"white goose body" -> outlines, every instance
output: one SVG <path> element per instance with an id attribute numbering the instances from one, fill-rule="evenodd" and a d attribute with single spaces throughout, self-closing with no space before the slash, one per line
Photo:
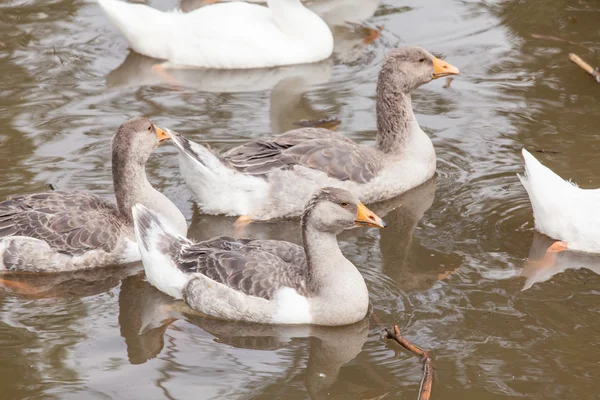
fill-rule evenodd
<path id="1" fill-rule="evenodd" d="M 526 175 L 519 177 L 529 196 L 533 211 L 536 229 L 542 233 L 554 239 L 566 242 L 570 250 L 576 250 L 588 252 L 600 252 L 600 189 L 581 189 L 571 182 L 565 180 L 543 165 L 531 154 L 524 148 L 522 152 L 525 161 Z"/>
<path id="2" fill-rule="evenodd" d="M 333 50 L 333 36 L 327 25 L 321 18 L 301 4 L 299 0 L 269 0 L 268 7 L 242 2 L 222 3 L 206 6 L 188 13 L 182 13 L 178 11 L 163 12 L 142 4 L 132 4 L 117 0 L 97 0 L 110 19 L 125 37 L 134 51 L 147 56 L 167 60 L 163 66 L 175 68 L 198 67 L 221 69 L 265 68 L 286 65 L 317 62 L 328 58 Z"/>
<path id="3" fill-rule="evenodd" d="M 271 324 L 308 324 L 336 326 L 349 324 L 362 320 L 368 311 L 369 296 L 365 281 L 357 269 L 340 251 L 336 238 L 338 233 L 355 225 L 386 227 L 385 223 L 349 192 L 334 188 L 323 188 L 315 194 L 305 209 L 302 221 L 304 247 L 284 241 L 252 239 L 238 239 L 222 236 L 196 243 L 174 233 L 162 223 L 155 213 L 141 205 L 133 206 L 135 233 L 148 281 L 157 288 L 175 298 L 184 300 L 191 308 L 217 318 Z"/>

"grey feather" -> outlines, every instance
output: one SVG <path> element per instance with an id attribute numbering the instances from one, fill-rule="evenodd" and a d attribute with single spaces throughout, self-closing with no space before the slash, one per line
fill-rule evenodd
<path id="1" fill-rule="evenodd" d="M 51 192 L 17 196 L 0 203 L 0 237 L 17 236 L 24 236 L 41 240 L 57 251 L 73 257 L 95 249 L 101 249 L 108 253 L 114 250 L 122 230 L 123 222 L 119 219 L 117 207 L 99 196 L 75 192 L 71 193 L 55 191 Z"/>
<path id="2" fill-rule="evenodd" d="M 365 183 L 373 179 L 383 167 L 375 152 L 370 149 L 360 146 L 351 140 L 336 132 L 321 128 L 301 128 L 264 140 L 251 141 L 228 151 L 220 157 L 231 167 L 241 172 L 252 175 L 263 175 L 278 169 L 288 169 L 298 165 L 322 171 L 326 173 L 329 177 L 344 181 L 350 180 L 358 183 Z"/>
<path id="3" fill-rule="evenodd" d="M 305 252 L 302 247 L 288 242 L 269 240 L 235 239 L 231 237 L 221 236 L 205 241 L 182 247 L 176 259 L 176 263 L 180 269 L 186 273 L 200 273 L 217 282 L 248 295 L 271 300 L 277 290 L 283 287 L 292 287 L 301 295 L 306 296 L 305 281 L 307 268 Z"/>

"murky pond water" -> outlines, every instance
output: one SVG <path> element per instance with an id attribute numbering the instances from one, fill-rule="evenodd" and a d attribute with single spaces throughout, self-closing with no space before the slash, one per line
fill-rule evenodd
<path id="1" fill-rule="evenodd" d="M 414 92 L 413 104 L 421 126 L 433 139 L 439 161 L 437 178 L 399 198 L 373 207 L 391 226 L 385 231 L 358 229 L 340 235 L 341 249 L 359 268 L 367 281 L 375 313 L 386 326 L 398 322 L 406 337 L 435 352 L 436 378 L 433 390 L 434 399 L 594 399 L 600 390 L 600 258 L 563 252 L 551 268 L 526 261 L 542 255 L 549 241 L 533 231 L 531 207 L 515 173 L 523 171 L 519 150 L 524 145 L 552 169 L 586 187 L 599 187 L 600 86 L 566 58 L 572 50 L 596 66 L 600 61 L 600 4 L 594 0 L 519 1 L 367 0 L 353 2 L 356 22 L 383 29 L 380 38 L 365 44 L 360 26 L 335 26 L 336 51 L 332 59 L 319 64 L 243 74 L 184 72 L 175 75 L 181 86 L 174 89 L 151 72 L 153 61 L 132 53 L 93 1 L 5 0 L 0 3 L 0 127 L 0 196 L 42 191 L 49 182 L 64 190 L 85 190 L 111 197 L 110 137 L 122 121 L 141 114 L 215 148 L 226 149 L 248 139 L 293 128 L 298 120 L 336 116 L 341 122 L 339 129 L 356 141 L 373 141 L 375 132 L 374 93 L 379 64 L 387 50 L 402 43 L 419 44 L 459 67 L 463 73 L 446 89 L 443 81 L 435 81 Z M 139 266 L 63 276 L 20 278 L 39 287 L 37 295 L 17 294 L 6 288 L 0 294 L 0 383 L 2 399 L 95 398 L 127 399 L 298 398 L 415 399 L 420 385 L 420 361 L 381 339 L 379 326 L 369 321 L 338 329 L 265 327 L 218 322 L 194 316 L 145 282 Z M 175 148 L 165 144 L 152 157 L 147 170 L 151 181 L 183 210 L 191 224 L 190 235 L 198 239 L 231 232 L 231 219 L 200 214 L 178 172 Z M 299 241 L 299 230 L 292 221 L 250 226 L 249 235 Z M 315 0 L 310 5 L 333 25 L 341 23 L 335 0 Z M 174 0 L 149 2 L 164 10 L 179 5 Z M 581 44 L 577 45 L 532 35 L 554 36 Z M 184 10 L 194 9 L 198 2 L 182 1 Z"/>

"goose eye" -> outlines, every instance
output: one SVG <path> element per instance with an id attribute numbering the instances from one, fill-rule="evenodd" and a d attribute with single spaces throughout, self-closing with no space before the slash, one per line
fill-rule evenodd
<path id="1" fill-rule="evenodd" d="M 423 63 L 425 60 L 425 58 L 422 58 L 418 60 L 420 61 L 418 62 Z"/>
<path id="2" fill-rule="evenodd" d="M 340 206 L 345 208 L 346 206 L 347 208 L 348 204 L 347 202 L 340 202 L 339 204 Z"/>
<path id="3" fill-rule="evenodd" d="M 152 126 L 151 124 L 148 128 L 149 132 L 150 131 L 152 130 Z"/>

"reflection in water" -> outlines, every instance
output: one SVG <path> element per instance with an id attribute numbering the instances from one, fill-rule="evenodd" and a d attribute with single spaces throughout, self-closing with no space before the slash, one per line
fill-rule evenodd
<path id="1" fill-rule="evenodd" d="M 461 258 L 455 254 L 438 252 L 426 249 L 419 241 L 414 241 L 414 231 L 425 213 L 432 205 L 436 190 L 436 178 L 434 177 L 422 185 L 394 199 L 373 205 L 371 209 L 378 215 L 384 215 L 388 228 L 381 231 L 380 246 L 383 259 L 383 269 L 386 275 L 393 279 L 400 288 L 406 292 L 425 290 L 431 287 L 437 281 L 446 277 L 462 263 Z"/>
<path id="2" fill-rule="evenodd" d="M 266 69 L 238 70 L 182 69 L 176 69 L 169 72 L 170 80 L 161 74 L 157 74 L 152 68 L 158 60 L 143 56 L 131 51 L 122 64 L 107 75 L 106 82 L 109 87 L 129 87 L 164 84 L 174 84 L 178 86 L 203 92 L 226 93 L 239 93 L 271 90 L 270 101 L 270 111 L 271 129 L 274 134 L 298 127 L 293 124 L 302 119 L 315 120 L 323 118 L 324 114 L 314 110 L 303 95 L 313 87 L 326 83 L 331 79 L 332 66 L 331 59 L 318 63 L 297 65 Z M 184 98 L 190 94 L 183 93 Z"/>
<path id="3" fill-rule="evenodd" d="M 292 365 L 284 371 L 286 375 L 277 379 L 290 381 L 294 376 L 304 374 L 306 387 L 313 398 L 325 391 L 337 381 L 341 368 L 354 359 L 361 352 L 368 335 L 369 322 L 368 318 L 349 326 L 331 328 L 314 326 L 275 326 L 217 320 L 199 315 L 179 301 L 175 300 L 159 291 L 143 280 L 143 275 L 139 274 L 125 279 L 122 284 L 119 296 L 119 322 L 121 329 L 121 336 L 125 339 L 129 361 L 133 364 L 142 364 L 160 354 L 165 345 L 164 341 L 165 331 L 175 320 L 184 318 L 190 323 L 213 335 L 216 342 L 239 348 L 259 350 L 274 350 L 289 347 L 298 347 L 298 344 L 308 340 L 310 344 L 306 372 L 299 365 Z M 262 391 L 266 394 L 274 388 L 266 384 Z"/>
<path id="4" fill-rule="evenodd" d="M 88 340 L 88 331 L 93 323 L 86 327 L 81 323 L 92 317 L 100 305 L 93 302 L 85 302 L 85 298 L 103 294 L 117 286 L 124 277 L 134 274 L 141 269 L 141 264 L 127 266 L 47 275 L 15 274 L 4 274 L 2 278 L 25 286 L 10 286 L 0 285 L 0 363 L 0 373 L 2 377 L 2 398 L 11 399 L 37 398 L 40 393 L 63 387 L 62 382 L 78 382 L 84 380 L 72 359 L 72 352 L 79 344 Z M 10 293 L 19 293 L 15 300 L 11 298 Z M 27 287 L 27 292 L 23 294 L 23 287 Z"/>
<path id="5" fill-rule="evenodd" d="M 574 270 L 584 268 L 588 269 L 600 275 L 600 255 L 596 254 L 571 251 L 566 251 L 558 253 L 550 253 L 546 254 L 547 249 L 557 241 L 542 234 L 535 232 L 529 253 L 529 257 L 520 275 L 527 278 L 522 290 L 526 290 L 530 288 L 535 284 L 547 281 L 557 274 L 562 273 L 570 269 Z"/>

